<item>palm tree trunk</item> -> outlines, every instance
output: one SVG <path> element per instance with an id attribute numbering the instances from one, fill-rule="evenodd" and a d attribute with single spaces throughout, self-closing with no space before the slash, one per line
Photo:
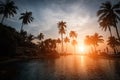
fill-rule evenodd
<path id="1" fill-rule="evenodd" d="M 66 44 L 66 54 L 67 52 L 67 42 Z"/>
<path id="2" fill-rule="evenodd" d="M 91 53 L 93 54 L 94 53 L 93 46 L 91 46 Z"/>
<path id="3" fill-rule="evenodd" d="M 23 29 L 23 25 L 24 25 L 22 21 L 22 23 L 20 33 L 21 33 Z"/>
<path id="4" fill-rule="evenodd" d="M 116 50 L 117 49 L 113 48 L 114 52 L 114 54 L 116 54 Z"/>
<path id="5" fill-rule="evenodd" d="M 117 26 L 115 26 L 116 31 L 119 42 L 120 40 L 120 38 Z"/>
<path id="6" fill-rule="evenodd" d="M 4 14 L 1 21 L 1 25 L 2 24 L 5 18 L 5 16 Z"/>
<path id="7" fill-rule="evenodd" d="M 61 53 L 63 53 L 63 49 L 64 51 L 63 46 L 63 34 L 61 34 L 62 43 L 61 46 Z"/>
<path id="8" fill-rule="evenodd" d="M 96 45 L 94 45 L 94 52 L 96 55 Z"/>
<path id="9" fill-rule="evenodd" d="M 112 34 L 110 26 L 108 27 L 109 29 L 110 35 L 112 38 Z"/>
<path id="10" fill-rule="evenodd" d="M 75 45 L 74 47 L 74 56 L 75 54 Z"/>

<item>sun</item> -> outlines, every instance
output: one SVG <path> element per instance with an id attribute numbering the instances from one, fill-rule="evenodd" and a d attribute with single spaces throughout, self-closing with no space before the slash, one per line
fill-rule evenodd
<path id="1" fill-rule="evenodd" d="M 79 52 L 84 53 L 85 51 L 85 46 L 83 45 L 81 45 L 78 47 L 79 51 Z"/>

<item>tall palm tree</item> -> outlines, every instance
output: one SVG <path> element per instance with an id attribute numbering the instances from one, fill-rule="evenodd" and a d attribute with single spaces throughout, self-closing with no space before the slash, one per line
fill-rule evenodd
<path id="1" fill-rule="evenodd" d="M 66 43 L 66 53 L 67 51 L 67 43 L 71 42 L 70 41 L 70 40 L 67 36 L 64 38 L 64 42 Z"/>
<path id="2" fill-rule="evenodd" d="M 32 22 L 34 18 L 32 16 L 32 12 L 28 12 L 26 11 L 25 13 L 21 13 L 21 17 L 18 19 L 23 21 L 22 22 L 21 30 L 20 33 L 23 29 L 23 25 L 28 24 Z"/>
<path id="3" fill-rule="evenodd" d="M 69 35 L 72 39 L 72 44 L 74 48 L 74 54 L 76 51 L 75 52 L 76 49 L 75 48 L 77 43 L 76 39 L 77 37 L 77 33 L 74 31 L 70 31 Z"/>
<path id="4" fill-rule="evenodd" d="M 36 37 L 41 41 L 43 38 L 44 40 L 44 35 L 45 34 L 41 33 Z"/>
<path id="5" fill-rule="evenodd" d="M 91 41 L 92 39 L 92 43 L 94 47 L 95 52 L 97 52 L 96 49 L 99 44 L 97 43 L 103 43 L 104 39 L 103 41 L 103 36 L 102 36 L 97 33 L 95 33 L 92 37 Z"/>
<path id="6" fill-rule="evenodd" d="M 89 50 L 89 54 L 92 50 L 93 52 L 92 43 L 93 43 L 92 38 L 90 35 L 87 35 L 85 38 L 84 43 L 90 47 Z"/>
<path id="7" fill-rule="evenodd" d="M 97 16 L 99 16 L 99 21 L 100 23 L 103 22 L 107 24 L 106 28 L 107 27 L 110 28 L 110 26 L 112 26 L 116 28 L 116 32 L 119 40 L 120 40 L 120 38 L 117 26 L 118 21 L 120 21 L 120 2 L 119 2 L 116 4 L 112 5 L 111 2 L 107 1 L 104 3 L 102 3 L 101 7 L 100 5 L 100 9 L 97 13 Z M 104 27 L 105 27 L 105 26 L 104 25 Z M 109 29 L 109 30 L 110 30 L 111 29 Z"/>
<path id="8" fill-rule="evenodd" d="M 102 30 L 106 31 L 108 29 L 110 33 L 110 36 L 112 36 L 111 26 L 109 22 L 109 19 L 105 17 L 104 19 L 99 22 L 100 28 L 102 28 Z"/>
<path id="9" fill-rule="evenodd" d="M 107 45 L 109 45 L 113 50 L 116 55 L 117 52 L 117 46 L 120 45 L 120 41 L 119 43 L 116 38 L 113 36 L 111 37 L 109 37 L 107 41 Z"/>
<path id="10" fill-rule="evenodd" d="M 65 30 L 66 32 L 65 28 L 68 26 L 66 26 L 66 22 L 61 21 L 59 22 L 58 23 L 59 34 L 61 34 L 61 43 L 62 41 L 61 48 L 63 54 L 64 49 L 63 46 L 64 48 L 63 43 L 63 34 L 66 34 Z"/>
<path id="11" fill-rule="evenodd" d="M 2 17 L 1 23 L 3 23 L 4 19 L 7 18 L 14 17 L 15 14 L 17 14 L 17 9 L 19 8 L 15 5 L 14 1 L 8 0 L 7 0 L 4 2 L 0 1 L 0 14 L 4 15 Z"/>

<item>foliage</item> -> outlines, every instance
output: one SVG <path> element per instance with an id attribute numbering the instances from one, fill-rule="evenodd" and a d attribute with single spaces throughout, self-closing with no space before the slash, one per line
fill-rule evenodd
<path id="1" fill-rule="evenodd" d="M 0 14 L 4 15 L 3 16 L 1 22 L 2 24 L 4 19 L 4 18 L 8 18 L 12 16 L 13 17 L 16 13 L 17 15 L 17 11 L 18 7 L 16 6 L 15 5 L 14 1 L 8 0 L 7 0 L 4 2 L 0 1 Z"/>
<path id="2" fill-rule="evenodd" d="M 20 16 L 19 20 L 22 20 L 21 32 L 23 29 L 23 25 L 28 24 L 32 22 L 34 18 L 32 16 L 32 12 L 28 12 L 26 11 L 25 13 L 21 13 L 21 18 Z"/>
<path id="3" fill-rule="evenodd" d="M 119 2 L 116 4 L 112 5 L 111 2 L 107 1 L 106 2 L 101 4 L 100 9 L 97 13 L 97 16 L 99 16 L 99 20 L 98 21 L 102 29 L 104 29 L 106 32 L 107 28 L 108 28 L 110 32 L 112 38 L 111 27 L 111 26 L 115 28 L 116 30 L 117 35 L 119 40 L 120 38 L 118 31 L 117 24 L 119 20 L 120 22 L 120 2 Z"/>
<path id="4" fill-rule="evenodd" d="M 62 52 L 61 50 L 62 53 L 64 51 L 63 44 L 63 34 L 65 34 L 65 29 L 67 26 L 66 27 L 66 22 L 61 21 L 59 22 L 58 23 L 59 34 L 61 34 L 61 48 Z"/>

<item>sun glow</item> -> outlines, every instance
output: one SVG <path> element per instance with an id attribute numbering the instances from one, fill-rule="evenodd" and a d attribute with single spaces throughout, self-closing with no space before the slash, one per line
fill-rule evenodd
<path id="1" fill-rule="evenodd" d="M 78 45 L 78 49 L 80 53 L 84 53 L 85 51 L 85 46 L 84 45 L 80 45 L 79 47 Z"/>

